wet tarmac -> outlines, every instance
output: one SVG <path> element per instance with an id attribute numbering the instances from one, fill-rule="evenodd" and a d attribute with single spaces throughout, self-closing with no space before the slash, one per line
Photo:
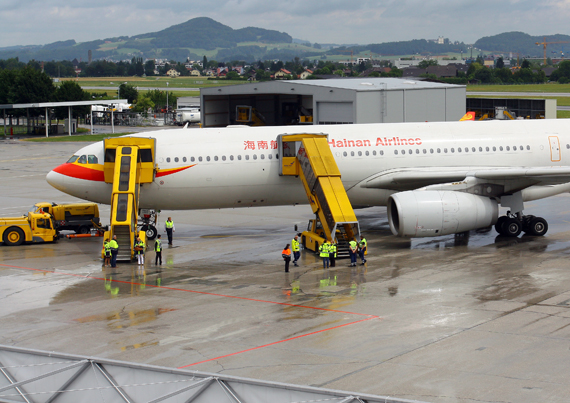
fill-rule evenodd
<path id="1" fill-rule="evenodd" d="M 161 219 L 172 216 L 176 225 L 173 247 L 164 249 L 162 267 L 154 266 L 154 253 L 149 250 L 145 267 L 121 263 L 116 269 L 102 268 L 99 256 L 101 238 L 78 239 L 16 247 L 0 246 L 0 344 L 227 374 L 283 382 L 435 402 L 567 402 L 570 391 L 568 368 L 570 352 L 570 200 L 568 194 L 527 204 L 525 213 L 544 216 L 551 226 L 546 237 L 501 238 L 493 231 L 427 239 L 401 240 L 390 235 L 384 207 L 356 211 L 371 251 L 366 265 L 351 268 L 341 259 L 335 268 L 324 270 L 317 256 L 303 251 L 300 266 L 284 274 L 280 251 L 291 240 L 295 223 L 302 229 L 311 216 L 309 206 L 173 212 L 163 211 Z M 73 198 L 59 192 L 45 183 L 45 174 L 83 145 L 78 143 L 37 144 L 0 140 L 0 216 L 24 214 L 35 201 L 72 202 Z M 101 206 L 103 221 L 108 222 L 108 207 Z"/>

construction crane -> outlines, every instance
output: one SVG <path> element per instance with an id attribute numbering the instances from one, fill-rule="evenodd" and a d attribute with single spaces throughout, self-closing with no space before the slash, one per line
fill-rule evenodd
<path id="1" fill-rule="evenodd" d="M 570 43 L 569 41 L 554 41 L 548 42 L 546 41 L 546 37 L 544 37 L 543 42 L 537 42 L 534 44 L 539 45 L 543 45 L 544 55 L 544 65 L 546 65 L 546 58 L 547 60 L 546 53 L 547 45 L 550 44 L 555 44 Z"/>

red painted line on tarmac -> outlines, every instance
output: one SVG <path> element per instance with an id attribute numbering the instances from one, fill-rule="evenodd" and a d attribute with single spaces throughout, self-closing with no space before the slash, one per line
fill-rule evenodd
<path id="1" fill-rule="evenodd" d="M 180 369 L 244 353 L 309 336 L 336 329 L 375 319 L 380 319 L 380 317 L 375 315 L 323 308 L 279 302 L 228 295 L 199 291 L 185 289 L 173 287 L 161 286 L 121 280 L 111 279 L 107 279 L 99 277 L 76 274 L 44 269 L 37 269 L 12 265 L 0 264 L 0 267 L 4 267 L 18 269 L 40 272 L 44 272 L 82 278 L 134 285 L 143 285 L 147 287 L 176 291 L 188 292 L 198 294 L 228 298 L 238 299 L 242 300 L 302 308 L 318 310 L 329 312 L 340 313 L 362 316 L 367 318 L 356 321 L 312 332 L 274 342 L 240 351 L 178 367 Z"/>
<path id="2" fill-rule="evenodd" d="M 178 367 L 178 369 L 181 369 L 200 364 L 236 355 L 244 353 L 286 342 L 305 337 L 328 331 L 347 326 L 370 320 L 380 318 L 376 316 L 369 315 L 369 318 L 363 319 L 357 321 L 344 324 L 324 329 L 281 340 L 263 345 L 251 348 L 237 352 L 228 354 L 214 358 L 209 359 Z"/>

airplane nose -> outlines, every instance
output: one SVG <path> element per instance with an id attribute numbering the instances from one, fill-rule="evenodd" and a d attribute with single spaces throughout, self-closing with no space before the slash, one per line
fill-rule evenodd
<path id="1" fill-rule="evenodd" d="M 63 175 L 59 173 L 54 170 L 53 170 L 48 173 L 46 177 L 46 181 L 53 187 L 61 191 L 64 191 L 64 185 L 65 175 Z"/>

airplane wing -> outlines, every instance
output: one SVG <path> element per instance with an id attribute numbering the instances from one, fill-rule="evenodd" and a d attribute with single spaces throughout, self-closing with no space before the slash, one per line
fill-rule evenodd
<path id="1" fill-rule="evenodd" d="M 387 170 L 367 178 L 361 182 L 361 187 L 370 188 L 389 189 L 399 191 L 413 190 L 428 186 L 463 181 L 467 178 L 475 178 L 480 183 L 496 184 L 511 189 L 522 189 L 535 185 L 553 185 L 570 182 L 570 166 L 541 168 L 525 167 L 458 167 L 451 169 L 447 167 L 413 168 L 404 168 Z"/>

